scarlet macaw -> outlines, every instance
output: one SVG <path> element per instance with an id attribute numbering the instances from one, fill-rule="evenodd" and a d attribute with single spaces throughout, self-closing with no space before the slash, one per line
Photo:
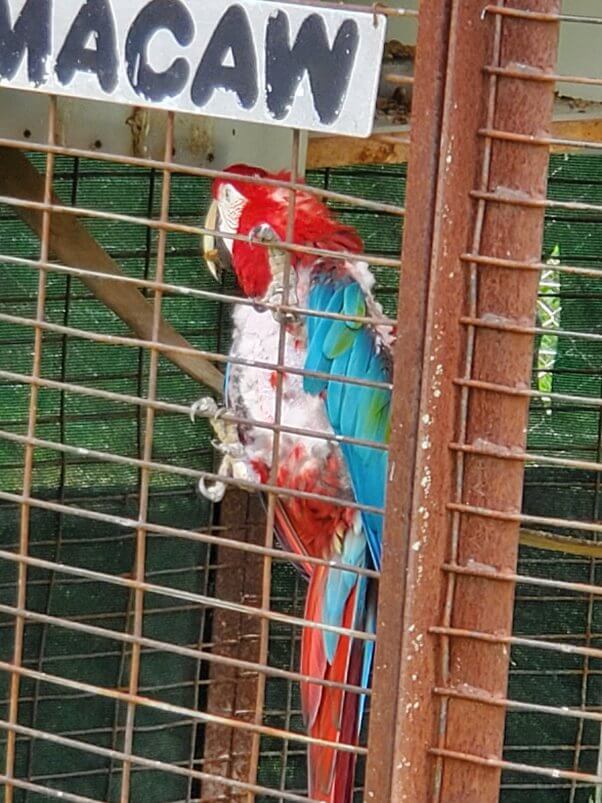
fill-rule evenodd
<path id="1" fill-rule="evenodd" d="M 286 189 L 249 183 L 235 177 L 213 181 L 213 202 L 205 225 L 222 233 L 246 236 L 244 240 L 221 239 L 205 238 L 205 257 L 214 275 L 219 251 L 220 262 L 229 261 L 244 295 L 256 303 L 234 305 L 231 358 L 277 365 L 281 324 L 286 327 L 284 365 L 301 373 L 284 372 L 280 421 L 283 426 L 322 432 L 327 438 L 281 432 L 276 483 L 283 488 L 301 490 L 351 504 L 286 496 L 279 498 L 275 513 L 276 532 L 284 546 L 297 554 L 329 559 L 333 567 L 300 563 L 309 581 L 304 618 L 313 622 L 374 634 L 376 595 L 373 580 L 342 567 L 380 569 L 382 516 L 374 511 L 362 511 L 353 505 L 383 508 L 387 458 L 385 449 L 337 440 L 337 436 L 385 444 L 389 438 L 391 360 L 390 356 L 391 332 L 385 327 L 359 320 L 342 320 L 335 315 L 382 318 L 382 310 L 371 293 L 375 281 L 365 261 L 291 253 L 289 305 L 328 316 L 302 314 L 282 315 L 260 305 L 283 301 L 284 253 L 276 246 L 286 237 L 289 195 Z M 302 635 L 300 672 L 315 678 L 368 687 L 374 641 L 354 638 L 328 630 L 307 627 Z M 310 736 L 333 742 L 357 744 L 365 700 L 356 693 L 304 681 L 301 686 L 303 714 Z M 225 456 L 222 470 L 236 477 L 264 483 L 269 480 L 273 454 L 273 431 L 252 425 L 234 427 L 218 417 L 215 405 L 202 399 L 194 411 L 212 417 Z M 294 243 L 334 251 L 360 253 L 364 248 L 359 233 L 335 220 L 329 209 L 312 193 L 297 192 L 294 213 Z M 238 363 L 228 365 L 224 392 L 226 408 L 239 418 L 274 423 L 277 373 Z M 309 797 L 333 803 L 348 803 L 352 798 L 355 763 L 353 754 L 311 744 L 308 757 Z M 288 174 L 271 175 L 260 169 L 237 164 L 227 170 L 233 174 L 289 180 Z M 372 381 L 377 387 L 337 381 L 337 377 Z M 223 489 L 205 489 L 205 493 L 223 495 Z M 251 236 L 270 246 L 248 242 Z"/>

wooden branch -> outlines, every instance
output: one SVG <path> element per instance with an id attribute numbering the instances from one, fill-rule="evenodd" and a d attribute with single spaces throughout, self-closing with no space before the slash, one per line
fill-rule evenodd
<path id="1" fill-rule="evenodd" d="M 409 154 L 409 146 L 407 142 L 409 131 L 404 128 L 398 133 L 376 133 L 367 139 L 339 136 L 315 136 L 309 138 L 307 157 L 307 169 L 315 169 L 362 164 L 401 164 L 407 162 Z M 551 133 L 553 137 L 596 143 L 602 142 L 602 113 L 599 117 L 585 116 L 574 119 L 561 119 L 553 121 Z M 579 146 L 571 147 L 563 145 L 551 147 L 551 152 L 577 152 L 583 149 Z"/>
<path id="2" fill-rule="evenodd" d="M 544 531 L 521 528 L 520 533 L 520 545 L 535 548 L 551 551 L 598 559 L 602 558 L 602 541 L 593 541 L 566 536 L 562 536 L 557 534 Z"/>
<path id="3" fill-rule="evenodd" d="M 147 340 L 152 338 L 153 307 L 134 285 L 110 280 L 110 276 L 124 276 L 120 267 L 104 250 L 74 215 L 54 212 L 51 219 L 50 250 L 65 266 L 106 274 L 106 279 L 90 276 L 80 278 L 96 297 L 126 323 L 137 337 Z M 0 148 L 0 194 L 22 200 L 44 202 L 44 180 L 26 156 L 16 149 Z M 195 380 L 221 393 L 223 385 L 223 376 L 217 368 L 201 356 L 165 351 L 164 356 Z M 162 319 L 159 328 L 158 341 L 165 345 L 188 348 L 193 348 L 169 323 Z M 42 231 L 43 211 L 15 206 L 15 213 L 40 237 Z M 62 203 L 55 195 L 53 202 Z"/>

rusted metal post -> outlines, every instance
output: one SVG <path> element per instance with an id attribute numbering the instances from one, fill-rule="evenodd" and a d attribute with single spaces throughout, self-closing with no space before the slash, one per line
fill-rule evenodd
<path id="1" fill-rule="evenodd" d="M 418 32 L 417 58 L 413 102 L 414 116 L 407 189 L 408 208 L 404 227 L 403 272 L 400 284 L 400 300 L 398 317 L 402 325 L 395 351 L 395 373 L 400 390 L 394 393 L 390 450 L 390 475 L 384 543 L 384 566 L 379 588 L 379 619 L 370 718 L 369 751 L 366 780 L 366 801 L 384 801 L 399 799 L 392 795 L 396 756 L 392 744 L 392 734 L 399 730 L 399 697 L 403 626 L 406 591 L 404 581 L 408 567 L 412 522 L 411 513 L 417 453 L 417 441 L 426 331 L 427 306 L 431 273 L 432 246 L 435 224 L 437 181 L 449 34 L 450 8 L 437 0 L 425 0 L 421 7 Z M 417 734 L 422 756 L 430 736 Z M 438 578 L 429 580 L 436 591 Z"/>
<path id="2" fill-rule="evenodd" d="M 475 200 L 471 192 L 507 190 L 512 197 L 545 198 L 548 152 L 542 146 L 489 141 L 478 134 L 486 126 L 529 134 L 543 134 L 551 118 L 554 91 L 551 82 L 489 77 L 483 69 L 488 65 L 525 65 L 524 70 L 551 71 L 555 62 L 558 30 L 555 23 L 496 18 L 485 13 L 486 0 L 456 0 L 446 4 L 426 1 L 422 6 L 415 88 L 414 127 L 409 177 L 400 307 L 401 334 L 396 352 L 396 417 L 392 437 L 389 493 L 367 781 L 367 800 L 457 803 L 492 803 L 499 798 L 499 769 L 445 757 L 445 750 L 479 756 L 500 756 L 503 747 L 504 709 L 446 697 L 444 690 L 466 684 L 491 695 L 505 697 L 509 656 L 505 646 L 443 637 L 431 631 L 435 623 L 487 633 L 511 633 L 514 586 L 467 576 L 447 579 L 440 569 L 446 560 L 465 565 L 471 562 L 514 571 L 517 557 L 519 524 L 451 513 L 447 503 L 457 501 L 507 511 L 521 510 L 523 464 L 480 455 L 461 456 L 450 444 L 486 442 L 513 449 L 525 447 L 528 399 L 457 388 L 455 378 L 470 378 L 514 386 L 530 383 L 532 337 L 463 325 L 462 313 L 523 322 L 533 322 L 539 276 L 467 264 L 461 257 L 468 250 L 489 256 L 538 261 L 541 251 L 543 210 Z M 428 89 L 444 78 L 441 64 L 425 62 L 424 56 L 439 47 L 446 24 L 450 33 L 442 48 L 447 55 L 440 143 L 431 142 L 435 131 L 422 116 Z M 515 0 L 506 6 L 539 11 L 558 12 L 558 0 Z M 433 202 L 424 184 L 437 181 Z M 383 755 L 394 731 L 395 739 L 391 755 Z M 421 337 L 425 346 L 421 360 L 415 350 Z M 431 147 L 435 149 L 439 169 L 434 170 Z M 425 50 L 425 39 L 440 33 Z M 416 384 L 422 386 L 416 403 Z"/>

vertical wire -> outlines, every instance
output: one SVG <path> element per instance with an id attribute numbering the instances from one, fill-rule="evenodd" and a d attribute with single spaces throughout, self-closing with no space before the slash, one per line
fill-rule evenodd
<path id="1" fill-rule="evenodd" d="M 594 521 L 599 520 L 602 514 L 602 475 L 598 472 L 596 475 L 596 485 L 594 511 Z M 602 723 L 600 729 L 596 775 L 602 778 Z M 595 603 L 593 595 L 590 595 L 589 601 L 588 624 L 588 634 L 591 640 L 593 609 Z M 602 462 L 602 412 L 599 421 L 598 444 L 598 462 Z M 596 559 L 592 559 L 590 567 L 591 584 L 595 584 L 597 563 Z M 602 803 L 602 784 L 597 784 L 595 792 L 595 803 Z M 594 533 L 594 540 L 599 541 L 599 533 Z"/>
<path id="2" fill-rule="evenodd" d="M 113 709 L 113 722 L 111 740 L 112 747 L 117 751 L 120 729 L 120 717 L 124 706 L 120 701 L 115 701 Z M 148 280 L 152 256 L 153 233 L 150 228 L 146 230 L 143 278 Z M 120 688 L 124 685 L 127 668 L 128 645 L 123 641 L 120 650 L 120 658 L 117 676 L 118 687 Z M 154 211 L 155 185 L 156 171 L 152 168 L 149 175 L 149 186 L 147 204 L 147 217 L 152 220 Z M 144 354 L 143 349 L 139 349 L 138 356 L 137 387 L 137 395 L 142 398 L 144 390 L 143 374 L 144 370 Z M 137 453 L 141 454 L 143 447 L 143 440 L 142 407 L 138 406 L 136 412 L 136 425 Z M 134 611 L 134 590 L 129 590 L 124 619 L 127 632 L 129 630 Z M 109 796 L 117 763 L 115 759 L 110 759 L 105 788 L 107 800 Z M 138 472 L 138 498 L 140 501 L 140 494 L 141 472 Z M 143 294 L 148 298 L 148 291 L 142 287 Z"/>
<path id="3" fill-rule="evenodd" d="M 280 782 L 280 791 L 287 791 L 287 772 L 289 756 L 290 740 L 285 740 L 281 757 Z M 288 679 L 285 709 L 285 716 L 284 729 L 290 732 L 291 728 L 293 697 L 293 682 Z M 288 667 L 290 671 L 295 671 L 296 663 L 297 639 L 297 628 L 291 627 L 290 631 L 289 646 L 290 650 Z M 292 611 L 297 614 L 299 595 L 299 577 L 295 575 L 294 582 L 292 604 Z"/>
<path id="4" fill-rule="evenodd" d="M 63 543 L 65 518 L 63 514 L 58 514 L 57 531 L 53 560 L 58 563 L 61 559 Z M 66 393 L 63 389 L 60 393 L 59 412 L 59 438 L 61 443 L 65 443 L 66 431 Z M 65 304 L 63 312 L 63 325 L 67 326 L 69 322 L 71 303 L 71 296 L 73 277 L 68 274 L 65 278 Z M 60 456 L 59 490 L 58 501 L 62 504 L 65 500 L 65 490 L 67 457 L 63 452 Z M 43 623 L 41 633 L 37 664 L 37 670 L 42 671 L 49 629 L 49 624 Z M 71 205 L 76 206 L 80 169 L 80 161 L 78 156 L 73 159 L 73 173 L 71 195 Z M 64 334 L 61 338 L 61 361 L 60 376 L 61 382 L 66 382 L 67 368 L 68 336 Z M 44 608 L 46 615 L 51 613 L 53 593 L 56 587 L 56 572 L 52 571 L 50 575 L 46 600 Z M 36 680 L 34 686 L 31 719 L 32 727 L 36 726 L 39 705 L 40 681 Z M 26 768 L 26 776 L 29 780 L 32 771 L 36 740 L 30 739 Z M 30 793 L 25 791 L 25 801 Z"/>
<path id="5" fill-rule="evenodd" d="M 583 659 L 583 672 L 580 693 L 580 709 L 585 710 L 587 706 L 587 702 L 590 672 L 591 668 L 589 655 L 585 655 Z M 585 719 L 579 718 L 577 725 L 577 731 L 573 764 L 573 771 L 579 771 L 585 724 Z M 595 599 L 591 593 L 588 597 L 588 603 L 586 616 L 585 647 L 591 647 L 593 618 Z M 593 510 L 593 520 L 596 521 L 600 515 L 600 497 L 602 477 L 597 472 L 595 483 L 595 492 Z M 595 558 L 590 558 L 588 582 L 591 586 L 595 584 L 597 563 Z M 598 461 L 602 460 L 602 414 L 598 423 Z M 575 803 L 577 791 L 577 782 L 574 778 L 571 783 L 569 803 Z M 602 728 L 601 726 L 598 759 L 598 775 L 602 767 Z M 597 785 L 596 790 L 595 803 L 602 803 L 602 785 Z M 594 532 L 594 539 L 598 541 L 598 534 Z"/>
<path id="6" fill-rule="evenodd" d="M 40 377 L 41 371 L 43 340 L 43 329 L 38 325 L 44 322 L 47 281 L 47 271 L 40 266 L 37 291 L 36 322 L 31 376 L 34 380 Z M 45 208 L 43 212 L 40 252 L 40 263 L 48 263 L 50 248 L 50 234 L 52 193 L 55 157 L 50 150 L 46 157 L 46 171 L 44 187 L 44 200 Z M 9 780 L 14 777 L 16 750 L 16 731 L 8 729 L 6 749 L 5 774 L 7 778 L 5 790 L 5 803 L 14 803 L 14 787 Z M 19 545 L 19 555 L 25 557 L 29 550 L 30 524 L 30 506 L 25 500 L 21 506 Z M 18 715 L 20 684 L 20 674 L 14 671 L 11 675 L 8 721 L 9 725 L 17 725 Z M 31 493 L 33 476 L 34 446 L 29 442 L 24 449 L 23 496 L 26 500 Z M 21 615 L 16 615 L 13 655 L 13 664 L 16 668 L 21 666 L 23 655 L 25 620 Z M 27 436 L 31 438 L 35 437 L 37 421 L 39 388 L 34 381 L 30 386 Z M 20 562 L 18 568 L 17 591 L 17 609 L 25 610 L 27 598 L 27 567 L 25 562 Z M 47 139 L 48 145 L 54 146 L 55 140 L 57 104 L 55 96 L 49 96 Z"/>
<path id="7" fill-rule="evenodd" d="M 188 763 L 189 770 L 194 770 L 198 760 L 197 755 L 197 746 L 199 741 L 200 729 L 199 724 L 193 722 L 192 725 Z M 196 663 L 193 684 L 193 705 L 197 711 L 201 705 L 201 687 L 203 668 L 203 661 L 199 659 Z M 203 580 L 200 593 L 206 596 L 210 593 L 209 587 L 210 569 L 212 549 L 208 544 L 204 550 Z M 200 611 L 199 634 L 196 647 L 200 650 L 205 648 L 207 624 L 206 607 L 202 607 Z M 186 803 L 192 803 L 195 792 L 195 787 L 199 785 L 190 774 L 188 779 Z M 213 521 L 213 512 L 211 516 Z"/>
<path id="8" fill-rule="evenodd" d="M 456 587 L 456 575 L 451 571 L 448 576 L 443 619 L 444 627 L 451 627 Z M 469 263 L 469 285 L 468 296 L 470 316 L 477 317 L 478 307 L 478 270 L 475 263 Z M 460 403 L 459 442 L 466 443 L 470 388 L 464 385 L 461 390 Z M 467 340 L 464 370 L 464 379 L 472 379 L 474 351 L 476 336 L 476 328 L 470 325 L 467 329 Z M 451 646 L 449 636 L 443 636 L 441 646 L 441 673 L 443 686 L 448 687 L 451 668 Z M 497 92 L 497 76 L 490 74 L 488 82 L 487 129 L 494 128 Z M 455 466 L 455 502 L 462 502 L 464 494 L 464 453 L 460 450 L 456 453 Z M 486 206 L 486 202 L 478 201 L 472 245 L 472 253 L 479 253 Z M 480 188 L 486 191 L 489 181 L 492 151 L 492 138 L 486 138 L 484 148 L 480 181 Z M 451 536 L 451 550 L 450 563 L 457 564 L 461 522 L 461 515 L 455 511 L 452 515 Z M 446 742 L 449 699 L 445 696 L 441 702 L 438 737 L 438 747 L 444 749 Z M 443 764 L 443 756 L 437 756 L 435 766 L 433 789 L 433 802 L 441 803 Z M 499 62 L 501 49 L 502 21 L 501 15 L 495 15 L 494 27 L 493 59 L 495 63 Z M 454 21 L 450 33 L 450 41 L 462 33 L 456 30 Z M 504 0 L 497 0 L 497 5 L 503 5 Z"/>
<path id="9" fill-rule="evenodd" d="M 278 350 L 274 424 L 281 425 L 286 336 L 286 323 L 282 319 L 280 325 Z M 272 557 L 264 556 L 262 584 L 262 608 L 266 609 L 270 608 L 271 597 Z M 260 624 L 259 663 L 264 666 L 268 662 L 270 621 L 262 617 Z M 269 548 L 273 547 L 276 496 L 269 493 L 265 535 L 265 545 Z M 300 145 L 300 131 L 294 128 L 291 150 L 291 181 L 296 184 L 298 177 Z M 273 433 L 272 463 L 270 473 L 270 485 L 276 485 L 278 476 L 280 445 L 280 432 L 278 428 Z M 254 732 L 252 740 L 249 777 L 249 782 L 253 783 L 258 771 L 261 735 Z M 263 717 L 263 710 L 265 701 L 266 677 L 264 673 L 259 673 L 255 717 L 255 724 L 261 724 Z M 296 190 L 290 189 L 288 195 L 288 208 L 286 242 L 293 242 L 296 196 Z M 291 253 L 287 251 L 284 274 L 282 305 L 288 305 L 291 268 Z M 253 802 L 253 794 L 248 794 L 249 803 Z"/>
<path id="10" fill-rule="evenodd" d="M 147 524 L 149 502 L 151 470 L 145 466 L 142 470 L 140 486 L 139 519 L 141 523 L 136 532 L 136 554 L 134 579 L 141 584 L 145 579 Z M 136 641 L 132 646 L 129 682 L 129 694 L 134 695 L 138 693 L 141 651 L 140 643 Z M 147 400 L 156 401 L 159 360 L 159 351 L 151 346 L 150 351 Z M 150 405 L 146 410 L 145 433 L 143 451 L 143 460 L 148 463 L 152 458 L 155 411 Z M 136 588 L 134 600 L 134 620 L 132 633 L 137 640 L 142 636 L 144 613 L 144 589 Z M 167 240 L 167 231 L 160 227 L 158 236 L 157 259 L 155 278 L 157 282 L 163 283 L 164 275 Z M 171 183 L 171 172 L 167 169 L 163 171 L 161 200 L 160 223 L 166 223 L 169 219 L 169 214 Z M 136 703 L 128 703 L 123 751 L 126 755 L 132 752 L 136 707 Z M 165 139 L 164 162 L 168 164 L 172 162 L 174 139 L 174 112 L 168 112 Z M 153 307 L 152 342 L 158 342 L 163 292 L 158 287 L 155 291 Z M 125 759 L 123 766 L 120 799 L 120 803 L 128 803 L 130 796 L 131 772 L 131 761 Z"/>

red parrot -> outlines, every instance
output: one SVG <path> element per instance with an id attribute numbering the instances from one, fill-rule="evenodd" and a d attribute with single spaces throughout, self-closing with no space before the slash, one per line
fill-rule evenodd
<path id="1" fill-rule="evenodd" d="M 277 365 L 281 325 L 286 327 L 284 365 L 301 373 L 283 373 L 280 423 L 285 427 L 322 432 L 323 438 L 281 432 L 276 483 L 282 488 L 313 493 L 325 499 L 281 496 L 276 505 L 276 532 L 285 548 L 301 555 L 327 559 L 332 565 L 299 564 L 309 582 L 304 617 L 313 623 L 365 632 L 369 637 L 375 633 L 376 590 L 374 581 L 352 569 L 380 569 L 383 516 L 373 509 L 382 509 L 384 502 L 390 410 L 391 331 L 353 318 L 382 318 L 382 311 L 372 294 L 374 279 L 366 262 L 341 255 L 345 253 L 361 254 L 364 245 L 356 229 L 343 225 L 313 193 L 297 191 L 294 210 L 294 243 L 338 253 L 329 257 L 291 253 L 289 304 L 305 312 L 283 316 L 261 305 L 283 301 L 285 262 L 277 243 L 286 239 L 290 193 L 287 189 L 246 182 L 233 174 L 289 181 L 288 173 L 271 175 L 260 169 L 238 164 L 228 169 L 234 177 L 213 181 L 213 202 L 205 225 L 225 235 L 241 235 L 246 239 L 219 238 L 220 260 L 230 262 L 243 294 L 257 303 L 234 305 L 231 357 Z M 302 635 L 300 672 L 314 678 L 365 687 L 369 686 L 374 640 L 345 636 L 332 630 L 306 627 Z M 309 736 L 335 743 L 357 745 L 365 703 L 364 695 L 305 681 L 301 685 L 303 712 Z M 260 422 L 274 423 L 277 373 L 230 362 L 225 379 L 225 405 L 238 417 Z M 355 754 L 313 744 L 308 753 L 309 797 L 330 803 L 349 803 L 353 797 Z M 237 426 L 233 475 L 264 483 L 270 479 L 273 453 L 273 431 L 255 425 Z M 208 236 L 205 243 L 207 263 L 215 274 L 216 240 Z M 345 379 L 369 380 L 379 386 L 348 383 Z M 374 446 L 341 441 L 340 437 L 372 442 Z M 249 237 L 261 239 L 262 244 L 249 243 Z M 303 372 L 320 372 L 320 378 Z"/>

